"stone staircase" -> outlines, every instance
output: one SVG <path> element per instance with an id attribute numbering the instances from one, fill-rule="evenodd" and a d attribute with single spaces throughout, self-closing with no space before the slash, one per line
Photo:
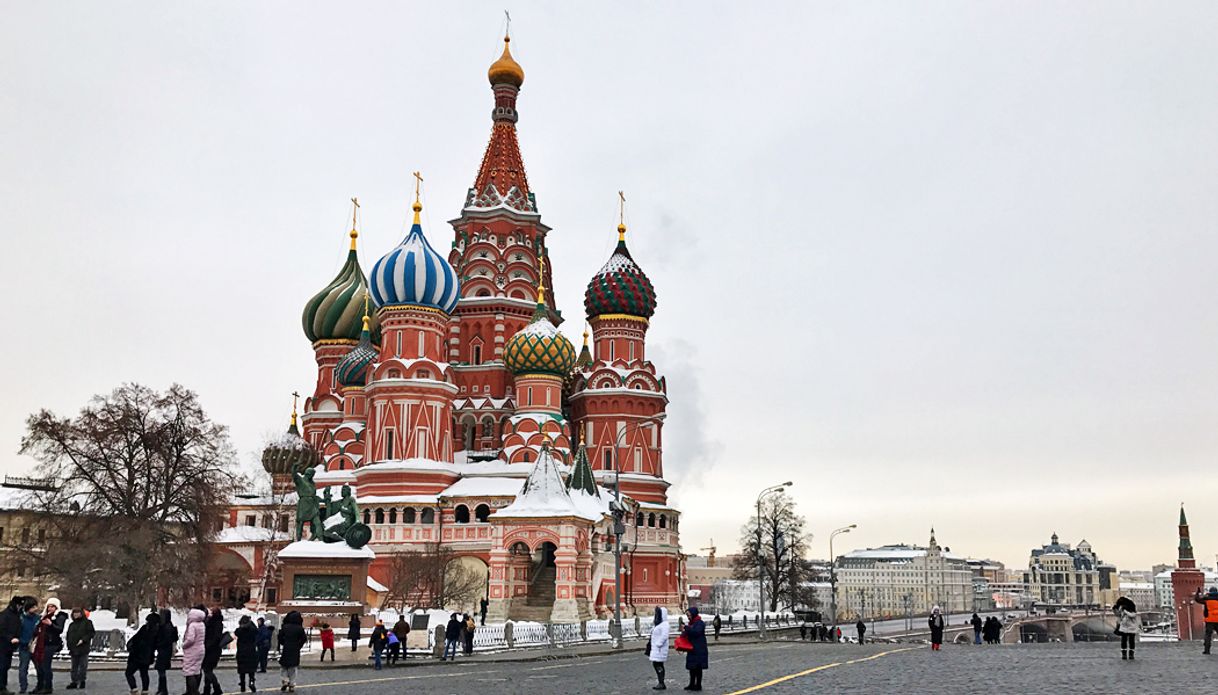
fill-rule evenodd
<path id="1" fill-rule="evenodd" d="M 518 621 L 528 621 L 545 622 L 549 621 L 555 598 L 555 589 L 556 569 L 553 565 L 537 570 L 530 584 L 529 592 L 524 602 L 514 601 L 509 618 Z"/>

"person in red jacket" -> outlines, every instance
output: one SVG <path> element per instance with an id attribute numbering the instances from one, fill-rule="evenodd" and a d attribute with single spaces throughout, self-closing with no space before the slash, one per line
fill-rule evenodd
<path id="1" fill-rule="evenodd" d="M 321 662 L 325 660 L 326 651 L 329 651 L 332 663 L 335 659 L 335 633 L 328 623 L 323 623 L 321 628 L 320 635 L 322 648 L 321 655 Z"/>

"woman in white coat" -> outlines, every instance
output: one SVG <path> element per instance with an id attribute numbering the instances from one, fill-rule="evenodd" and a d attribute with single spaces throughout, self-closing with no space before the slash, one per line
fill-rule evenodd
<path id="1" fill-rule="evenodd" d="M 649 644 L 648 656 L 654 668 L 658 681 L 657 685 L 653 686 L 653 690 L 666 690 L 665 679 L 665 662 L 668 656 L 670 631 L 667 608 L 656 607 L 655 612 L 654 624 L 651 633 Z"/>
<path id="2" fill-rule="evenodd" d="M 1114 603 L 1113 610 L 1117 617 L 1118 626 L 1115 633 L 1121 636 L 1122 660 L 1134 660 L 1137 637 L 1141 629 L 1140 618 L 1137 612 L 1136 606 L 1132 600 L 1127 597 L 1122 596 Z"/>

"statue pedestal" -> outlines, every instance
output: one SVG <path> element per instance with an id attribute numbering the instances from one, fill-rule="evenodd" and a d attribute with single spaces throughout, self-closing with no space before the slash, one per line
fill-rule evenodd
<path id="1" fill-rule="evenodd" d="M 354 549 L 343 543 L 330 543 L 308 540 L 291 543 L 279 552 L 283 578 L 283 592 L 288 599 L 279 601 L 279 609 L 283 612 L 295 610 L 306 616 L 331 619 L 331 626 L 342 626 L 352 613 L 364 614 L 367 608 L 366 598 L 369 566 L 376 554 L 367 547 Z"/>

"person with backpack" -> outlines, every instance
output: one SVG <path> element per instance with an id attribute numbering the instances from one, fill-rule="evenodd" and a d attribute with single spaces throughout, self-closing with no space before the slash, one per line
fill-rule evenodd
<path id="1" fill-rule="evenodd" d="M 465 619 L 463 636 L 464 644 L 464 653 L 467 655 L 473 655 L 474 637 L 475 631 L 477 628 L 476 624 L 472 616 L 467 614 Z"/>
<path id="2" fill-rule="evenodd" d="M 296 678 L 300 662 L 300 653 L 306 641 L 306 633 L 303 627 L 303 617 L 299 612 L 293 610 L 286 615 L 278 635 L 279 661 L 281 668 L 281 691 L 295 692 Z"/>
<path id="3" fill-rule="evenodd" d="M 133 636 L 127 641 L 127 660 L 124 674 L 129 688 L 132 695 L 148 692 L 150 681 L 149 668 L 153 664 L 157 637 L 160 626 L 160 613 L 152 612 L 146 616 L 145 622 Z M 135 676 L 136 672 L 141 677 L 137 688 Z"/>
<path id="4" fill-rule="evenodd" d="M 86 679 L 91 643 L 95 633 L 94 627 L 86 612 L 83 608 L 75 608 L 71 612 L 72 621 L 68 627 L 66 640 L 70 658 L 70 683 L 66 689 L 84 689 Z M 5 689 L 0 683 L 0 694 Z"/>
<path id="5" fill-rule="evenodd" d="M 374 662 L 374 670 L 382 670 L 382 654 L 388 642 L 388 632 L 382 621 L 378 619 L 370 637 L 370 646 L 372 650 Z"/>
<path id="6" fill-rule="evenodd" d="M 179 636 L 178 629 L 172 624 L 172 614 L 169 609 L 164 608 L 159 611 L 161 619 L 156 642 L 156 652 L 154 660 L 154 668 L 157 672 L 158 682 L 157 695 L 168 695 L 168 684 L 167 673 L 171 667 Z"/>
<path id="7" fill-rule="evenodd" d="M 666 690 L 665 675 L 666 677 L 665 664 L 669 650 L 670 627 L 668 621 L 667 608 L 657 606 L 650 638 L 647 644 L 647 655 L 657 677 L 657 685 L 653 686 L 653 690 Z"/>

